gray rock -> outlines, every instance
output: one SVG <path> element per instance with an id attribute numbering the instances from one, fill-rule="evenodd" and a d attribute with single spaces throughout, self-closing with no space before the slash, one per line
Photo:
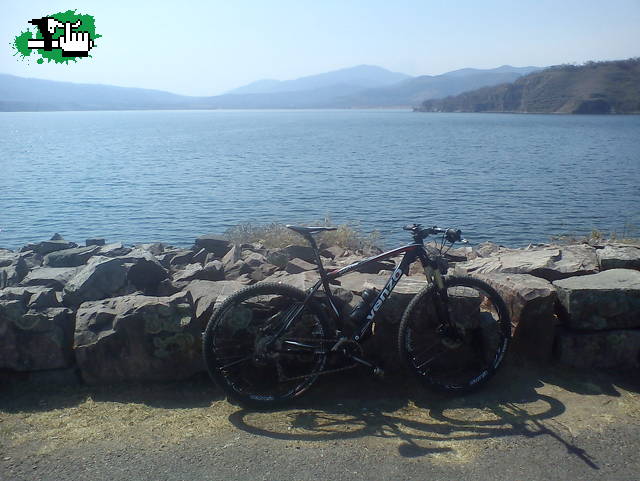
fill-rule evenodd
<path id="1" fill-rule="evenodd" d="M 496 253 L 489 257 L 475 259 L 465 263 L 457 264 L 456 268 L 470 274 L 487 274 L 493 272 L 499 272 L 517 274 L 529 274 L 552 281 L 580 275 L 586 275 L 595 273 L 599 270 L 596 252 L 593 247 L 581 244 L 558 247 L 547 247 L 524 250 L 501 249 Z"/>
<path id="2" fill-rule="evenodd" d="M 213 234 L 200 236 L 196 239 L 195 244 L 197 247 L 206 249 L 209 253 L 210 252 L 214 253 L 217 257 L 221 258 L 227 253 L 231 246 L 228 240 L 221 236 Z"/>
<path id="3" fill-rule="evenodd" d="M 596 251 L 601 271 L 604 270 L 620 268 L 640 270 L 640 246 L 617 244 L 609 244 Z"/>
<path id="4" fill-rule="evenodd" d="M 296 274 L 301 272 L 317 270 L 317 265 L 310 263 L 298 258 L 295 258 L 288 261 L 285 271 L 290 274 Z"/>
<path id="5" fill-rule="evenodd" d="M 186 379 L 204 368 L 201 356 L 201 328 L 194 318 L 185 293 L 169 297 L 125 296 L 82 304 L 77 311 L 75 337 L 75 358 L 85 383 L 96 384 L 129 381 L 157 381 Z"/>
<path id="6" fill-rule="evenodd" d="M 44 261 L 44 256 L 43 256 L 32 251 L 29 251 L 21 254 L 21 259 L 25 261 L 27 267 L 27 271 L 30 271 L 34 269 L 38 268 L 42 266 Z"/>
<path id="7" fill-rule="evenodd" d="M 564 331 L 557 338 L 557 353 L 559 362 L 570 366 L 582 368 L 640 368 L 640 330 L 610 330 L 612 331 L 589 332 Z"/>
<path id="8" fill-rule="evenodd" d="M 26 310 L 23 302 L 19 300 L 0 301 L 0 369 L 10 369 L 20 371 L 25 371 L 62 368 L 70 366 L 73 361 L 72 353 L 73 319 L 72 313 L 69 309 L 61 308 L 51 308 L 39 310 Z"/>
<path id="9" fill-rule="evenodd" d="M 232 280 L 236 279 L 245 274 L 251 274 L 252 268 L 242 260 L 238 260 L 232 265 L 227 269 L 225 269 L 225 279 Z"/>
<path id="10" fill-rule="evenodd" d="M 287 253 L 280 250 L 268 251 L 265 256 L 268 263 L 275 265 L 280 269 L 284 269 L 288 263 L 289 257 Z"/>
<path id="11" fill-rule="evenodd" d="M 32 270 L 21 282 L 20 285 L 25 286 L 45 286 L 53 288 L 57 290 L 62 290 L 67 283 L 72 279 L 81 268 L 77 267 L 45 267 Z"/>
<path id="12" fill-rule="evenodd" d="M 35 290 L 30 297 L 26 305 L 31 309 L 44 309 L 54 307 L 62 307 L 57 291 L 51 288 L 41 287 Z M 29 290 L 33 288 L 25 288 Z"/>
<path id="13" fill-rule="evenodd" d="M 229 250 L 222 258 L 222 262 L 225 270 L 230 269 L 237 261 L 241 259 L 241 252 L 240 247 L 234 244 Z"/>
<path id="14" fill-rule="evenodd" d="M 140 249 L 130 251 L 129 255 L 111 258 L 97 256 L 90 259 L 86 266 L 81 268 L 65 287 L 63 297 L 64 304 L 70 307 L 79 305 L 84 302 L 103 299 L 131 293 L 136 290 L 141 291 L 146 294 L 156 294 L 159 284 L 168 277 L 168 273 L 151 253 Z"/>
<path id="15" fill-rule="evenodd" d="M 68 306 L 76 306 L 87 301 L 103 299 L 116 295 L 127 286 L 127 280 L 128 268 L 122 258 L 115 258 L 93 257 L 86 266 L 80 268 L 76 274 L 69 281 L 64 288 L 63 299 L 64 304 Z"/>
<path id="16" fill-rule="evenodd" d="M 277 271 L 272 275 L 267 277 L 263 282 L 272 282 L 285 284 L 294 286 L 304 291 L 315 284 L 318 279 L 318 273 L 308 271 L 295 274 L 290 274 L 284 271 Z"/>
<path id="17" fill-rule="evenodd" d="M 184 270 L 178 271 L 174 274 L 173 279 L 174 283 L 187 282 L 198 280 L 207 280 L 212 281 L 223 280 L 225 276 L 224 270 L 221 262 L 216 260 L 210 262 L 204 266 L 198 263 L 190 264 L 186 266 Z"/>
<path id="18" fill-rule="evenodd" d="M 558 297 L 565 313 L 565 322 L 568 327 L 585 330 L 618 329 L 634 327 L 640 327 L 640 271 L 625 269 L 612 269 L 597 274 L 566 279 L 553 282 L 558 292 Z"/>
<path id="19" fill-rule="evenodd" d="M 330 246 L 320 251 L 322 252 L 319 253 L 324 257 L 330 258 L 331 259 L 338 258 L 343 256 L 345 252 L 345 249 L 339 246 Z"/>
<path id="20" fill-rule="evenodd" d="M 219 281 L 224 280 L 225 276 L 224 269 L 221 261 L 217 260 L 213 260 L 205 264 L 203 270 L 203 280 Z"/>
<path id="21" fill-rule="evenodd" d="M 311 263 L 315 263 L 315 255 L 313 250 L 311 247 L 302 245 L 289 245 L 280 251 L 286 255 L 288 259 L 299 258 L 307 262 Z M 271 259 L 270 262 L 275 264 Z"/>
<path id="22" fill-rule="evenodd" d="M 181 249 L 174 254 L 170 260 L 170 266 L 185 266 L 191 263 L 194 255 L 194 251 L 187 249 Z"/>
<path id="23" fill-rule="evenodd" d="M 264 263 L 258 267 L 253 269 L 249 275 L 251 279 L 257 282 L 264 280 L 275 273 L 279 268 L 272 264 L 268 263 Z"/>
<path id="24" fill-rule="evenodd" d="M 44 265 L 51 267 L 75 267 L 83 265 L 87 262 L 89 258 L 96 254 L 100 248 L 97 246 L 91 246 L 87 247 L 82 247 L 67 249 L 50 253 L 44 257 Z"/>
<path id="25" fill-rule="evenodd" d="M 242 259 L 247 265 L 253 269 L 257 268 L 268 262 L 265 256 L 257 252 L 247 251 L 242 251 Z"/>
<path id="26" fill-rule="evenodd" d="M 163 280 L 169 277 L 168 272 L 150 252 L 136 249 L 131 252 L 126 256 L 115 258 L 127 263 L 131 263 L 127 275 L 127 280 L 137 289 L 142 290 L 145 294 L 150 295 L 157 294 L 157 287 Z"/>
<path id="27" fill-rule="evenodd" d="M 104 238 L 89 238 L 91 239 L 86 239 L 85 244 L 87 246 L 104 246 L 106 242 Z"/>
<path id="28" fill-rule="evenodd" d="M 6 267 L 0 267 L 0 289 L 13 286 L 18 285 L 24 277 L 22 274 L 21 269 L 17 266 L 8 266 Z"/>
<path id="29" fill-rule="evenodd" d="M 100 249 L 95 254 L 99 256 L 110 257 L 115 257 L 124 256 L 130 253 L 132 249 L 124 246 L 119 242 L 105 245 L 100 247 Z"/>
<path id="30" fill-rule="evenodd" d="M 515 274 L 493 273 L 488 275 L 478 275 L 478 277 L 486 282 L 496 289 L 505 302 L 509 312 L 513 328 L 513 340 L 512 349 L 528 359 L 540 362 L 547 362 L 551 360 L 557 322 L 555 312 L 555 306 L 557 299 L 557 293 L 553 285 L 546 280 L 525 274 Z"/>
<path id="31" fill-rule="evenodd" d="M 497 244 L 490 242 L 484 242 L 472 248 L 472 253 L 469 254 L 469 259 L 480 257 L 489 257 L 494 254 L 500 251 L 501 247 Z"/>
<path id="32" fill-rule="evenodd" d="M 33 251 L 43 256 L 52 252 L 67 249 L 73 248 L 77 247 L 77 244 L 60 239 L 61 240 L 57 240 L 53 239 L 55 240 L 44 241 L 37 243 L 29 244 L 25 246 L 21 249 L 21 252 L 29 251 Z"/>
<path id="33" fill-rule="evenodd" d="M 168 245 L 161 243 L 145 243 L 141 244 L 135 245 L 135 250 L 139 249 L 150 253 L 155 256 L 163 254 Z"/>
<path id="34" fill-rule="evenodd" d="M 202 248 L 194 254 L 192 258 L 192 262 L 195 262 L 199 263 L 203 265 L 205 264 L 207 260 L 207 256 L 212 253 L 207 252 L 206 249 Z"/>
<path id="35" fill-rule="evenodd" d="M 0 301 L 18 300 L 22 302 L 24 306 L 34 309 L 42 309 L 52 307 L 61 307 L 59 300 L 54 289 L 42 286 L 25 286 L 6 288 L 0 291 Z"/>
<path id="36" fill-rule="evenodd" d="M 188 284 L 186 290 L 191 297 L 194 308 L 196 318 L 203 331 L 215 308 L 229 296 L 245 286 L 235 281 L 218 281 L 216 282 L 204 280 L 196 280 Z"/>
<path id="37" fill-rule="evenodd" d="M 7 267 L 16 263 L 20 259 L 21 255 L 18 253 L 14 253 L 10 251 L 6 251 L 2 250 L 4 251 L 0 251 L 0 268 Z"/>

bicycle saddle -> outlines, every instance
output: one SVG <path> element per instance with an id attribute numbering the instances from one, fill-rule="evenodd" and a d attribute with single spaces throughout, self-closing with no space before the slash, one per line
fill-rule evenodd
<path id="1" fill-rule="evenodd" d="M 327 231 L 332 231 L 337 230 L 337 227 L 311 227 L 291 225 L 286 225 L 287 228 L 296 232 L 303 235 L 313 234 L 318 232 Z"/>

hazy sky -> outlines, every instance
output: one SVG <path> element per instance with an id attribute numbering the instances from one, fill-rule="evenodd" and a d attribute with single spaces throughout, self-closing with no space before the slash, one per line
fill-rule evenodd
<path id="1" fill-rule="evenodd" d="M 640 0 L 461 0 L 457 1 L 347 0 L 246 1 L 164 0 L 143 1 L 101 0 L 60 1 L 56 0 L 0 0 L 0 73 L 59 80 L 152 88 L 193 95 L 214 95 L 258 79 L 269 78 L 284 80 L 361 64 L 371 64 L 412 75 L 437 74 L 464 67 L 490 68 L 506 64 L 517 66 L 539 66 L 640 56 Z M 27 28 L 30 19 L 73 8 L 95 17 L 97 33 L 101 34 L 91 58 L 67 65 L 45 64 L 23 61 L 13 55 L 11 44 L 15 36 Z"/>

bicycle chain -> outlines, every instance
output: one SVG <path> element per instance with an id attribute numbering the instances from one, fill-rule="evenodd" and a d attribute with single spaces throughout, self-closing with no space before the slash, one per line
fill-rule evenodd
<path id="1" fill-rule="evenodd" d="M 289 381 L 301 379 L 328 374 L 331 374 L 352 369 L 359 366 L 359 364 L 355 363 L 353 365 L 335 369 L 322 371 L 318 373 L 303 375 L 291 377 L 285 377 L 283 381 Z M 279 366 L 279 375 L 281 368 Z"/>
<path id="2" fill-rule="evenodd" d="M 310 377 L 318 376 L 327 374 L 331 374 L 348 370 L 359 366 L 359 364 L 355 363 L 349 366 L 342 367 L 329 370 L 325 370 L 318 373 L 296 376 L 292 377 L 288 377 L 282 372 L 282 368 L 279 362 L 276 362 L 279 377 L 284 381 L 290 381 L 309 378 Z M 291 340 L 306 342 L 315 342 L 319 341 L 337 342 L 337 339 L 328 339 L 306 338 L 292 338 Z"/>

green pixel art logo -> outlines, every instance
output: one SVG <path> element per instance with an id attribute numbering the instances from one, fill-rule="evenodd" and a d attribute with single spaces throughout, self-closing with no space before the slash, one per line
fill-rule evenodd
<path id="1" fill-rule="evenodd" d="M 94 40 L 102 36 L 96 34 L 94 17 L 89 15 L 76 13 L 76 10 L 67 10 L 69 11 L 56 13 L 33 19 L 27 22 L 35 27 L 35 32 L 29 28 L 15 37 L 12 46 L 15 51 L 14 56 L 18 56 L 23 60 L 33 55 L 38 57 L 37 63 L 41 64 L 45 62 L 65 63 L 92 56 L 88 53 L 96 46 Z"/>

